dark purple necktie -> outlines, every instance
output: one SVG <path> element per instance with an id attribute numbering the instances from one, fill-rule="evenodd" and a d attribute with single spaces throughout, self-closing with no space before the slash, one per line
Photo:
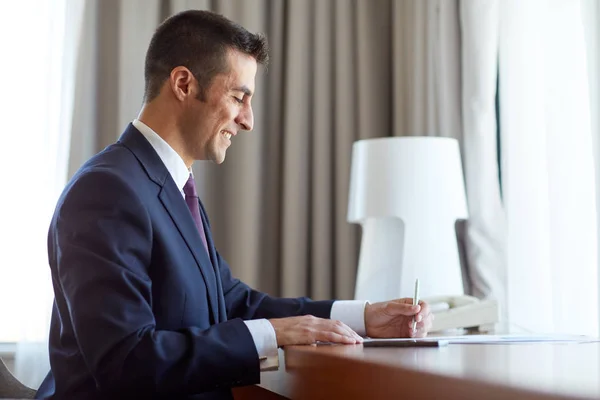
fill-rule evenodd
<path id="1" fill-rule="evenodd" d="M 197 194 L 194 179 L 191 173 L 183 189 L 185 196 L 185 201 L 190 211 L 203 243 L 205 248 L 208 252 L 207 242 L 199 207 L 199 199 Z"/>

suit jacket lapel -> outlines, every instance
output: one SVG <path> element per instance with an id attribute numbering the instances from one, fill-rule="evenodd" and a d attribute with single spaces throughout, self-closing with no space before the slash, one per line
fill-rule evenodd
<path id="1" fill-rule="evenodd" d="M 174 182 L 171 180 L 164 186 L 159 194 L 159 198 L 180 232 L 197 263 L 205 282 L 207 289 L 210 308 L 215 322 L 219 321 L 217 280 L 209 256 L 205 250 L 198 231 L 187 206 Z"/>
<path id="2" fill-rule="evenodd" d="M 206 237 L 211 260 L 215 275 L 216 279 L 217 287 L 217 293 L 219 317 L 219 322 L 223 322 L 227 320 L 227 315 L 224 296 L 223 292 L 221 279 L 219 271 L 219 265 L 218 258 L 216 252 L 216 248 L 214 245 L 206 212 L 201 201 L 200 202 L 200 206 L 201 216 L 205 230 Z"/>
<path id="3" fill-rule="evenodd" d="M 217 278 L 201 239 L 184 199 L 165 166 L 150 144 L 137 129 L 130 124 L 118 141 L 125 145 L 136 156 L 148 174 L 149 178 L 161 187 L 158 197 L 174 222 L 192 254 L 199 268 L 207 289 L 209 305 L 213 322 L 219 322 L 219 299 Z"/>

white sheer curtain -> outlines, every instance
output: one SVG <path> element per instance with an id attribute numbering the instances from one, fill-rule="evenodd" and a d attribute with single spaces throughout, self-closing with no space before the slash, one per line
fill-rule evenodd
<path id="1" fill-rule="evenodd" d="M 585 31 L 586 44 L 588 67 L 588 75 L 590 86 L 590 97 L 591 121 L 592 136 L 596 171 L 596 200 L 597 210 L 600 206 L 600 25 L 600 3 L 596 0 L 582 0 L 582 13 Z M 597 214 L 597 222 L 600 229 L 600 213 Z M 598 280 L 598 287 L 600 292 L 600 280 Z"/>
<path id="2" fill-rule="evenodd" d="M 47 343 L 50 311 L 53 296 L 47 259 L 46 234 L 56 200 L 65 183 L 67 173 L 68 149 L 71 130 L 76 55 L 84 0 L 37 0 L 6 2 L 2 4 L 3 22 L 0 26 L 0 45 L 5 55 L 4 62 L 0 64 L 0 75 L 4 77 L 4 94 L 0 101 L 3 114 L 3 154 L 0 158 L 0 167 L 3 172 L 3 191 L 0 210 L 0 252 L 2 258 L 0 272 L 0 342 L 17 342 L 15 373 L 25 384 L 36 388 L 49 369 Z"/>
<path id="3" fill-rule="evenodd" d="M 497 61 L 499 75 L 500 143 L 503 203 L 506 219 L 506 276 L 508 329 L 536 332 L 565 332 L 598 335 L 598 283 L 596 194 L 593 159 L 588 71 L 581 5 L 579 0 L 490 0 L 483 2 L 475 0 L 463 0 L 461 14 L 463 24 L 470 21 L 471 46 L 474 38 L 487 38 L 487 45 L 471 53 L 473 73 L 463 74 L 463 88 L 478 87 L 485 89 L 493 82 L 485 72 Z M 488 111 L 496 91 L 482 90 L 483 97 L 464 102 L 464 109 Z M 489 23 L 478 25 L 472 22 L 483 19 Z M 469 120 L 465 115 L 465 135 Z"/>
<path id="4" fill-rule="evenodd" d="M 507 0 L 500 3 L 500 119 L 502 138 L 505 202 L 508 218 L 508 307 L 510 322 L 535 332 L 568 332 L 597 335 L 598 331 L 598 276 L 595 184 L 592 145 L 589 87 L 582 15 L 579 0 L 547 0 L 529 1 Z"/>

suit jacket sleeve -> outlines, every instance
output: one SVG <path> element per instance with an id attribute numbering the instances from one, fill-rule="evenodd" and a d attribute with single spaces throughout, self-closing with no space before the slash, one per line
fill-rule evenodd
<path id="1" fill-rule="evenodd" d="M 229 266 L 217 251 L 218 268 L 223 288 L 226 305 L 228 319 L 241 318 L 246 320 L 251 319 L 268 318 L 279 318 L 304 315 L 312 315 L 322 318 L 330 318 L 331 310 L 334 300 L 318 301 L 314 301 L 306 297 L 296 298 L 277 298 L 255 290 L 239 280 L 233 277 Z M 204 213 L 206 221 L 209 221 L 206 212 L 201 203 L 202 212 Z"/>
<path id="2" fill-rule="evenodd" d="M 227 310 L 228 318 L 256 319 L 263 318 L 278 318 L 305 315 L 312 315 L 322 318 L 330 318 L 331 310 L 334 301 L 330 300 L 322 301 L 314 301 L 306 297 L 296 298 L 277 298 L 255 290 L 239 280 L 232 277 L 230 269 L 228 265 L 220 255 L 218 255 L 220 275 L 222 281 Z"/>
<path id="3" fill-rule="evenodd" d="M 217 388 L 259 383 L 259 360 L 251 335 L 242 320 L 236 319 L 215 325 L 208 329 L 187 328 L 176 331 L 157 330 L 153 313 L 152 284 L 148 272 L 152 250 L 152 224 L 149 215 L 135 191 L 122 179 L 114 173 L 96 170 L 84 172 L 75 182 L 59 202 L 51 227 L 49 237 L 51 264 L 57 265 L 53 274 L 58 283 L 57 287 L 67 307 L 60 320 L 70 321 L 82 355 L 100 391 L 121 396 L 128 393 L 141 397 L 159 395 L 192 394 Z"/>

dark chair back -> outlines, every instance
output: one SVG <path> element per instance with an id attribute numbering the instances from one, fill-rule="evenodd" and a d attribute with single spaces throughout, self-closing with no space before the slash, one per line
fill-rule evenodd
<path id="1" fill-rule="evenodd" d="M 31 399 L 35 398 L 36 390 L 30 388 L 21 383 L 17 378 L 15 378 L 0 357 L 0 399 L 6 398 L 17 399 Z"/>

